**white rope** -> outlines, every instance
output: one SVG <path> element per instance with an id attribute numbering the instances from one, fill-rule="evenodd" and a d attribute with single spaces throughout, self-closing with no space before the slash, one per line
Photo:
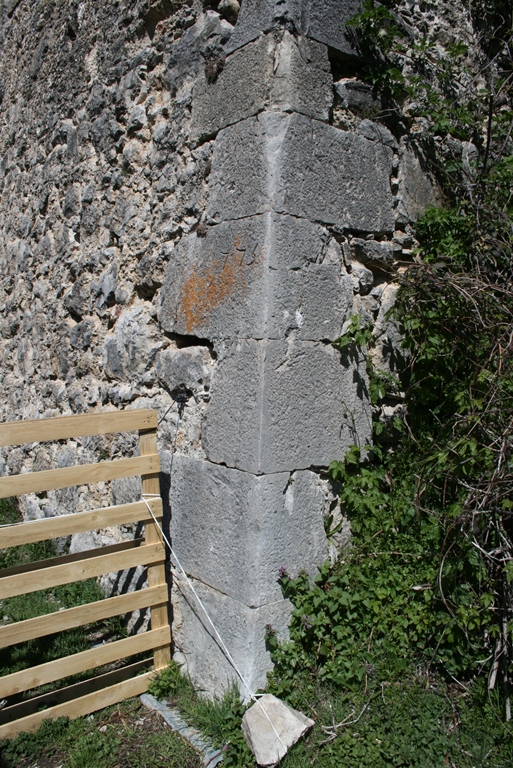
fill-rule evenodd
<path id="1" fill-rule="evenodd" d="M 149 497 L 160 498 L 160 494 L 142 494 L 142 499 L 145 503 L 151 516 L 179 569 L 186 581 L 213 630 L 223 652 L 242 682 L 250 697 L 255 703 L 258 703 L 263 713 L 270 724 L 278 740 L 286 753 L 287 749 L 267 712 L 258 697 L 265 694 L 255 694 L 249 686 L 234 660 L 211 618 L 206 607 L 197 592 L 191 580 L 185 571 L 168 538 L 164 532 L 153 511 L 147 500 Z"/>

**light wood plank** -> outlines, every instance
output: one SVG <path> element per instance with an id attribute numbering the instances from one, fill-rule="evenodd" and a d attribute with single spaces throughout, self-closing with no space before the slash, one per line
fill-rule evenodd
<path id="1" fill-rule="evenodd" d="M 102 673 L 76 683 L 19 701 L 0 710 L 0 725 L 13 721 L 34 713 L 80 697 L 93 692 L 101 690 L 150 670 L 154 659 L 151 657 Z"/>
<path id="2" fill-rule="evenodd" d="M 101 555 L 109 555 L 124 550 L 128 550 L 140 546 L 144 539 L 138 538 L 123 541 L 96 549 L 87 550 L 81 551 L 66 555 L 62 555 L 42 560 L 25 563 L 0 570 L 0 583 L 5 577 L 24 574 L 74 562 L 81 561 Z"/>
<path id="3" fill-rule="evenodd" d="M 22 731 L 31 732 L 36 730 L 44 719 L 54 719 L 64 716 L 74 719 L 83 716 L 112 705 L 131 697 L 139 695 L 147 691 L 149 682 L 154 676 L 154 671 L 127 680 L 105 689 L 87 695 L 33 714 L 15 721 L 0 726 L 0 738 L 12 738 Z"/>
<path id="4" fill-rule="evenodd" d="M 54 417 L 55 418 L 8 422 L 0 424 L 0 446 L 16 445 L 21 444 L 119 432 L 157 428 L 158 412 L 153 409 L 135 409 L 122 411 L 91 413 L 83 415 Z"/>
<path id="5" fill-rule="evenodd" d="M 0 627 L 0 649 L 19 643 L 38 638 L 61 631 L 89 624 L 136 610 L 167 603 L 168 599 L 168 589 L 165 585 L 140 590 L 75 607 L 40 616 Z"/>
<path id="6" fill-rule="evenodd" d="M 153 429 L 153 431 L 140 432 L 139 436 L 140 456 L 151 455 L 158 451 L 156 433 Z M 163 563 L 148 566 L 148 586 L 153 587 L 166 582 L 165 564 Z M 160 493 L 159 475 L 155 472 L 142 475 L 142 493 L 151 495 Z M 161 605 L 151 609 L 151 627 L 156 628 L 167 625 L 169 621 L 168 605 Z M 154 667 L 157 671 L 169 665 L 171 659 L 170 646 L 157 649 L 154 654 Z M 152 520 L 145 525 L 145 537 L 148 544 L 160 542 L 164 545 L 161 534 L 156 524 Z"/>
<path id="7" fill-rule="evenodd" d="M 4 548 L 16 546 L 69 535 L 79 532 L 94 530 L 135 522 L 145 522 L 152 519 L 146 504 L 142 501 L 127 504 L 97 509 L 87 512 L 62 515 L 56 517 L 18 523 L 2 528 L 0 532 L 0 546 Z M 148 501 L 157 519 L 162 516 L 162 499 L 153 498 Z"/>
<path id="8" fill-rule="evenodd" d="M 170 626 L 151 630 L 133 636 L 99 646 L 88 650 L 13 673 L 0 678 L 0 697 L 4 698 L 92 669 L 165 645 L 170 644 Z"/>
<path id="9" fill-rule="evenodd" d="M 158 472 L 160 468 L 159 454 L 148 456 L 142 456 L 108 462 L 104 462 L 16 475 L 0 478 L 0 499 L 30 493 L 37 493 L 55 489 L 117 479 L 147 473 Z"/>
<path id="10" fill-rule="evenodd" d="M 10 597 L 53 587 L 71 582 L 75 582 L 140 565 L 146 565 L 164 561 L 165 557 L 164 549 L 161 544 L 152 544 L 108 554 L 43 569 L 38 571 L 8 576 L 0 580 L 0 600 Z"/>

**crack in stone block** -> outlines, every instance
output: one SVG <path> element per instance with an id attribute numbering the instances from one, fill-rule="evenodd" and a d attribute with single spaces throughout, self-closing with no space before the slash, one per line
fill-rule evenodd
<path id="1" fill-rule="evenodd" d="M 382 233 L 392 233 L 394 228 L 393 198 L 390 187 L 393 155 L 392 149 L 351 132 L 345 132 L 299 114 L 287 115 L 265 112 L 221 130 L 215 142 L 211 176 L 210 199 L 207 211 L 208 217 L 215 222 L 246 217 L 271 210 L 355 231 Z"/>
<path id="2" fill-rule="evenodd" d="M 323 522 L 326 499 L 322 480 L 312 471 L 286 472 L 259 476 L 203 461 L 175 456 L 173 468 L 173 480 L 170 499 L 172 508 L 171 533 L 174 548 L 188 574 L 249 607 L 256 608 L 282 599 L 282 592 L 277 582 L 279 566 L 285 565 L 290 573 L 296 573 L 303 567 L 313 574 L 329 555 Z"/>
<path id="3" fill-rule="evenodd" d="M 370 436 L 371 413 L 368 402 L 367 379 L 364 366 L 344 361 L 334 348 L 321 343 L 286 340 L 244 340 L 232 343 L 219 363 L 212 382 L 211 400 L 207 408 L 202 434 L 202 441 L 208 460 L 258 474 L 328 466 L 334 458 L 342 458 L 352 443 L 364 443 Z"/>

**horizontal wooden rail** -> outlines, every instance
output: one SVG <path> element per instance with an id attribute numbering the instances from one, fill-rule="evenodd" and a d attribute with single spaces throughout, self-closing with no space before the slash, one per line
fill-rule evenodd
<path id="1" fill-rule="evenodd" d="M 0 626 L 0 649 L 145 608 L 151 611 L 151 629 L 143 633 L 94 647 L 81 652 L 0 677 L 0 699 L 14 697 L 26 691 L 37 694 L 37 689 L 50 683 L 113 664 L 151 651 L 154 670 L 164 668 L 170 657 L 171 632 L 168 617 L 168 590 L 165 577 L 165 551 L 157 520 L 162 518 L 162 501 L 159 497 L 159 477 L 160 465 L 156 437 L 158 415 L 155 410 L 109 412 L 0 424 L 0 446 L 25 445 L 47 441 L 134 431 L 139 433 L 139 457 L 26 473 L 0 478 L 0 499 L 30 493 L 41 493 L 67 487 L 105 482 L 140 475 L 143 493 L 150 497 L 146 500 L 34 521 L 27 521 L 3 527 L 0 536 L 0 546 L 6 548 L 132 523 L 144 523 L 144 539 L 125 540 L 113 545 L 22 564 L 0 571 L 0 600 L 33 592 L 50 590 L 58 586 L 142 566 L 147 566 L 147 588 Z M 9 738 L 22 731 L 36 730 L 43 720 L 62 716 L 79 717 L 144 692 L 154 672 L 145 672 L 149 659 L 140 660 L 117 668 L 50 692 L 45 691 L 13 704 L 9 702 L 0 712 L 0 738 Z"/>
<path id="2" fill-rule="evenodd" d="M 0 709 L 0 725 L 14 721 L 34 713 L 91 693 L 108 687 L 148 671 L 152 665 L 153 659 L 151 657 L 133 662 L 125 666 L 119 666 L 115 668 L 80 681 L 52 691 L 46 691 L 38 695 L 34 695 Z"/>
<path id="3" fill-rule="evenodd" d="M 64 716 L 71 718 L 84 716 L 103 708 L 120 702 L 128 698 L 142 694 L 147 690 L 149 682 L 154 676 L 154 672 L 152 671 L 124 681 L 99 691 L 95 691 L 79 698 L 54 706 L 0 726 L 0 738 L 12 738 L 21 731 L 31 732 L 37 729 L 44 719 L 54 719 Z"/>
<path id="4" fill-rule="evenodd" d="M 0 424 L 0 446 L 5 446 L 64 439 L 137 430 L 157 429 L 158 414 L 156 410 L 138 409 L 121 411 L 92 413 L 84 415 L 55 417 L 55 418 L 24 421 L 16 421 Z"/>
<path id="5" fill-rule="evenodd" d="M 0 627 L 0 648 L 4 648 L 15 644 L 42 637 L 47 635 L 92 623 L 136 610 L 166 604 L 168 600 L 168 586 L 164 584 L 159 586 L 140 590 L 75 607 L 58 611 Z"/>
<path id="6" fill-rule="evenodd" d="M 160 469 L 160 462 L 158 453 L 150 455 L 93 464 L 79 465 L 71 467 L 33 472 L 0 478 L 0 499 L 30 493 L 37 493 L 55 489 L 117 479 L 137 475 L 158 473 Z"/>
<path id="7" fill-rule="evenodd" d="M 97 509 L 87 512 L 63 515 L 56 517 L 18 523 L 2 529 L 0 536 L 0 543 L 3 548 L 11 547 L 69 535 L 81 532 L 111 527 L 132 522 L 146 522 L 152 519 L 145 502 L 141 501 L 127 504 Z M 160 518 L 162 514 L 162 500 L 158 498 L 151 498 L 148 502 L 156 518 Z"/>
<path id="8" fill-rule="evenodd" d="M 49 589 L 66 583 L 79 581 L 113 572 L 130 568 L 165 561 L 165 554 L 162 544 L 150 544 L 117 552 L 113 554 L 102 555 L 55 566 L 36 571 L 8 576 L 0 580 L 0 600 L 19 595 L 45 589 Z"/>
<path id="9" fill-rule="evenodd" d="M 70 564 L 102 555 L 104 556 L 141 546 L 145 539 L 140 538 L 136 539 L 130 539 L 95 549 L 80 551 L 65 555 L 61 555 L 39 561 L 35 561 L 24 563 L 0 570 L 0 579 L 10 576 L 26 574 L 60 565 Z"/>
<path id="10" fill-rule="evenodd" d="M 150 650 L 170 644 L 170 626 L 165 626 L 158 629 L 151 630 L 133 636 L 92 648 L 88 650 L 10 674 L 0 678 L 0 697 L 7 697 L 92 669 Z"/>

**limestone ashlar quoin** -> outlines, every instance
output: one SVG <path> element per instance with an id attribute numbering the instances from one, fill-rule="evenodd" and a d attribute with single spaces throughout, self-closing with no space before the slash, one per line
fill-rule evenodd
<path id="1" fill-rule="evenodd" d="M 274 14 L 279 4 L 262 3 L 260 15 L 252 15 L 255 4 L 244 5 L 222 70 L 214 83 L 200 75 L 194 90 L 191 130 L 194 142 L 215 135 L 204 230 L 183 237 L 164 279 L 159 321 L 168 332 L 209 339 L 218 355 L 202 429 L 203 457 L 179 461 L 171 492 L 171 534 L 214 613 L 221 634 L 232 639 L 230 650 L 252 689 L 264 685 L 269 661 L 264 652 L 264 626 L 271 623 L 284 636 L 291 608 L 276 585 L 280 565 L 295 573 L 303 566 L 313 573 L 329 554 L 323 519 L 329 504 L 329 491 L 318 472 L 357 441 L 364 445 L 371 431 L 365 366 L 344 360 L 329 342 L 339 336 L 353 309 L 353 284 L 332 229 L 391 235 L 395 226 L 390 185 L 394 150 L 382 143 L 327 125 L 334 94 L 326 45 L 305 33 L 319 21 L 312 3 L 302 4 L 311 14 L 296 39 Z M 174 629 L 179 659 L 186 659 L 189 671 L 208 690 L 216 690 L 235 675 L 193 603 L 177 590 Z M 283 4 L 292 19 L 300 4 Z M 202 633 L 200 652 L 197 633 Z"/>

